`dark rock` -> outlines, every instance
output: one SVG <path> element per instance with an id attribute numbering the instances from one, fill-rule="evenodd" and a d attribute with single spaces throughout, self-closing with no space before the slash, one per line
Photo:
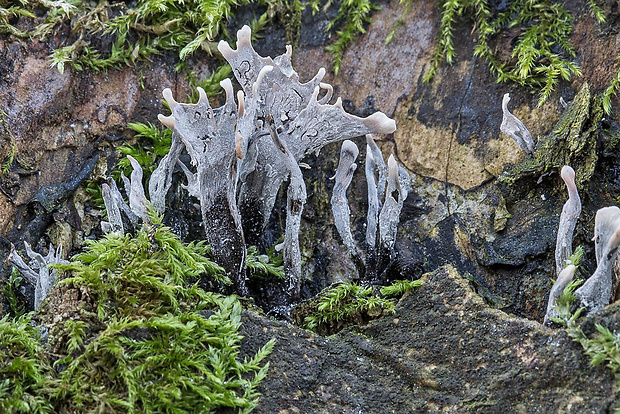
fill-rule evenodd
<path id="1" fill-rule="evenodd" d="M 538 323 L 515 317 L 489 307 L 450 265 L 422 277 L 426 283 L 401 299 L 395 313 L 370 322 L 367 326 L 350 328 L 326 339 L 281 322 L 272 321 L 250 312 L 244 312 L 243 331 L 246 336 L 243 346 L 244 353 L 251 354 L 270 338 L 277 338 L 277 343 L 270 357 L 270 372 L 259 389 L 263 394 L 256 413 L 292 412 L 309 413 L 375 413 L 456 412 L 496 413 L 500 412 L 583 413 L 608 412 L 620 406 L 616 399 L 616 386 L 612 372 L 601 367 L 592 368 L 580 347 L 561 330 L 548 329 Z"/>

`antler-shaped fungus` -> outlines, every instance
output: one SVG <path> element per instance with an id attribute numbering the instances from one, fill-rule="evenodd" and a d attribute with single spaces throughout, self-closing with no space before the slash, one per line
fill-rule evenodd
<path id="1" fill-rule="evenodd" d="M 612 267 L 617 255 L 620 244 L 620 208 L 613 206 L 598 210 L 595 217 L 594 239 L 597 262 L 597 268 L 594 273 L 575 293 L 582 305 L 591 312 L 598 310 L 606 306 L 610 303 L 612 290 Z"/>
<path id="2" fill-rule="evenodd" d="M 267 116 L 266 121 L 274 144 L 279 150 L 282 158 L 289 171 L 290 181 L 287 192 L 287 209 L 285 233 L 283 257 L 284 261 L 285 272 L 288 282 L 288 286 L 287 291 L 292 298 L 299 298 L 301 282 L 301 255 L 299 241 L 299 231 L 301 223 L 301 217 L 307 197 L 306 188 L 301 170 L 297 162 L 288 149 L 286 143 L 279 138 L 271 117 Z"/>
<path id="3" fill-rule="evenodd" d="M 235 161 L 237 109 L 231 81 L 227 78 L 220 83 L 226 93 L 226 102 L 221 108 L 211 108 L 205 92 L 202 88 L 198 88 L 200 98 L 197 104 L 184 104 L 175 102 L 170 89 L 164 89 L 163 94 L 172 112 L 172 116 L 159 115 L 160 121 L 178 134 L 181 141 L 189 153 L 192 165 L 196 168 L 196 182 L 189 180 L 188 185 L 194 195 L 198 195 L 207 242 L 212 246 L 216 261 L 225 268 L 227 275 L 233 280 L 241 294 L 246 295 L 247 291 L 245 284 L 245 243 L 235 197 L 236 165 Z M 188 168 L 183 170 L 190 177 Z"/>
<path id="4" fill-rule="evenodd" d="M 239 133 L 247 144 L 247 151 L 241 151 L 245 156 L 240 167 L 241 187 L 239 197 L 240 209 L 244 218 L 244 227 L 247 233 L 259 235 L 270 216 L 277 193 L 288 172 L 277 150 L 264 132 L 266 115 L 272 115 L 280 140 L 284 141 L 292 155 L 299 161 L 308 154 L 319 151 L 326 144 L 370 133 L 391 133 L 396 129 L 394 121 L 379 111 L 366 118 L 360 118 L 346 113 L 339 98 L 334 105 L 328 104 L 333 91 L 332 86 L 321 82 L 326 70 L 321 68 L 313 79 L 306 83 L 300 83 L 298 75 L 293 69 L 291 62 L 292 49 L 288 46 L 286 53 L 275 58 L 259 56 L 250 43 L 251 31 L 247 25 L 237 32 L 237 49 L 233 50 L 226 42 L 220 42 L 218 48 L 226 60 L 230 63 L 236 78 L 242 86 L 245 98 L 243 115 L 239 121 Z M 326 94 L 319 98 L 322 89 Z"/>
<path id="5" fill-rule="evenodd" d="M 11 244 L 11 252 L 6 261 L 13 265 L 26 279 L 29 283 L 35 287 L 34 298 L 34 309 L 37 310 L 40 306 L 41 302 L 46 298 L 55 281 L 57 271 L 48 269 L 50 264 L 65 264 L 69 262 L 62 258 L 62 245 L 56 249 L 50 244 L 47 256 L 43 256 L 38 253 L 33 251 L 30 245 L 26 242 L 24 242 L 27 254 L 31 260 L 30 265 L 26 264 L 19 254 L 17 253 L 13 244 Z"/>
<path id="6" fill-rule="evenodd" d="M 357 264 L 363 264 L 363 260 L 358 247 L 355 242 L 351 231 L 350 222 L 350 210 L 346 194 L 354 173 L 357 168 L 355 161 L 359 154 L 359 150 L 356 144 L 349 140 L 345 140 L 341 147 L 339 163 L 334 178 L 335 182 L 331 199 L 332 208 L 332 212 L 334 216 L 335 225 L 349 253 Z"/>
<path id="7" fill-rule="evenodd" d="M 523 123 L 509 111 L 507 106 L 510 100 L 510 95 L 508 93 L 504 94 L 502 102 L 503 118 L 500 130 L 512 138 L 519 146 L 522 149 L 529 154 L 533 153 L 535 146 L 530 133 Z"/>

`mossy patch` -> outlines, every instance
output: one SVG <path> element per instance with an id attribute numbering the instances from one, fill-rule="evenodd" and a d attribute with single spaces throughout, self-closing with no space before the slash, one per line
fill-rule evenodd
<path id="1" fill-rule="evenodd" d="M 202 243 L 183 243 L 153 216 L 152 224 L 143 226 L 135 236 L 112 234 L 90 244 L 84 252 L 74 257 L 69 264 L 57 266 L 62 270 L 61 280 L 54 290 L 63 293 L 50 296 L 44 310 L 42 331 L 48 334 L 44 346 L 27 318 L 0 320 L 0 351 L 5 353 L 0 366 L 0 391 L 2 412 L 135 412 L 167 412 L 184 413 L 211 412 L 224 407 L 238 412 L 249 412 L 258 404 L 257 386 L 266 376 L 268 364 L 263 362 L 273 348 L 274 341 L 269 341 L 253 355 L 243 359 L 239 357 L 241 306 L 237 298 L 204 291 L 191 281 L 207 273 L 215 285 L 228 283 L 219 266 L 208 259 L 208 248 Z"/>
<path id="2" fill-rule="evenodd" d="M 525 159 L 521 164 L 515 166 L 504 173 L 498 178 L 497 183 L 503 186 L 511 187 L 517 182 L 528 177 L 536 180 L 543 176 L 552 172 L 558 172 L 565 164 L 575 168 L 577 188 L 586 188 L 593 174 L 598 161 L 597 149 L 599 142 L 599 135 L 603 132 L 600 125 L 604 114 L 600 97 L 591 95 L 588 84 L 584 83 L 580 90 L 566 109 L 551 133 L 538 145 L 536 151 Z M 609 143 L 605 149 L 611 150 Z"/>

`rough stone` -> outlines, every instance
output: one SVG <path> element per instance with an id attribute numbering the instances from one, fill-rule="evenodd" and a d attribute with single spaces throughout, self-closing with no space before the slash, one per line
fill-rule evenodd
<path id="1" fill-rule="evenodd" d="M 424 284 L 401 299 L 394 314 L 386 315 L 362 327 L 349 328 L 335 335 L 324 338 L 280 322 L 274 322 L 249 312 L 244 313 L 243 330 L 246 336 L 242 350 L 250 354 L 268 339 L 274 337 L 278 340 L 270 359 L 270 373 L 259 388 L 263 394 L 256 413 L 362 413 L 467 412 L 486 413 L 509 412 L 549 412 L 582 413 L 608 412 L 619 406 L 616 400 L 617 385 L 611 372 L 601 367 L 591 368 L 579 345 L 571 341 L 563 331 L 545 328 L 541 324 L 512 316 L 489 307 L 450 265 L 422 277 Z"/>

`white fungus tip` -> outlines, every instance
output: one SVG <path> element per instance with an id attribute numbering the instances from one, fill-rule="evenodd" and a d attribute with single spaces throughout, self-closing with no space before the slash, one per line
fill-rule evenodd
<path id="1" fill-rule="evenodd" d="M 226 41 L 222 40 L 218 43 L 218 44 L 217 48 L 222 55 L 226 60 L 228 60 L 234 56 L 235 52 Z"/>
<path id="2" fill-rule="evenodd" d="M 504 110 L 507 110 L 507 105 L 511 99 L 509 93 L 505 93 L 503 97 L 502 104 L 502 106 Z"/>
<path id="3" fill-rule="evenodd" d="M 243 116 L 244 112 L 245 98 L 244 92 L 242 90 L 238 90 L 237 92 L 238 110 L 238 116 L 239 118 Z"/>
<path id="4" fill-rule="evenodd" d="M 350 152 L 353 156 L 353 158 L 357 158 L 359 154 L 359 150 L 357 146 L 353 141 L 349 140 L 345 140 L 342 144 L 341 149 L 341 154 L 345 152 Z"/>
<path id="5" fill-rule="evenodd" d="M 342 98 L 340 97 L 338 97 L 334 105 L 335 106 L 341 109 L 343 109 Z"/>
<path id="6" fill-rule="evenodd" d="M 199 94 L 199 104 L 208 104 L 208 98 L 206 93 L 202 87 L 198 86 L 197 89 L 197 90 Z"/>
<path id="7" fill-rule="evenodd" d="M 174 116 L 165 116 L 162 114 L 158 114 L 158 119 L 162 124 L 171 129 L 175 129 L 175 120 Z"/>
<path id="8" fill-rule="evenodd" d="M 574 183 L 575 179 L 575 172 L 573 168 L 569 166 L 565 165 L 562 169 L 561 172 L 561 176 L 564 181 L 568 184 L 569 181 Z"/>
<path id="9" fill-rule="evenodd" d="M 226 78 L 220 82 L 220 86 L 225 90 L 226 96 L 226 101 L 228 102 L 234 95 L 234 93 L 232 83 L 230 79 Z"/>
<path id="10" fill-rule="evenodd" d="M 390 118 L 386 115 L 381 112 L 376 112 L 363 120 L 364 124 L 374 133 L 379 133 L 388 134 L 393 133 L 396 129 L 396 124 L 394 120 Z"/>
<path id="11" fill-rule="evenodd" d="M 165 88 L 163 91 L 163 96 L 171 110 L 177 103 L 173 97 L 172 92 L 170 88 Z"/>
<path id="12" fill-rule="evenodd" d="M 251 45 L 251 29 L 248 25 L 244 25 L 237 33 L 237 47 L 238 49 L 243 46 L 247 45 Z"/>

